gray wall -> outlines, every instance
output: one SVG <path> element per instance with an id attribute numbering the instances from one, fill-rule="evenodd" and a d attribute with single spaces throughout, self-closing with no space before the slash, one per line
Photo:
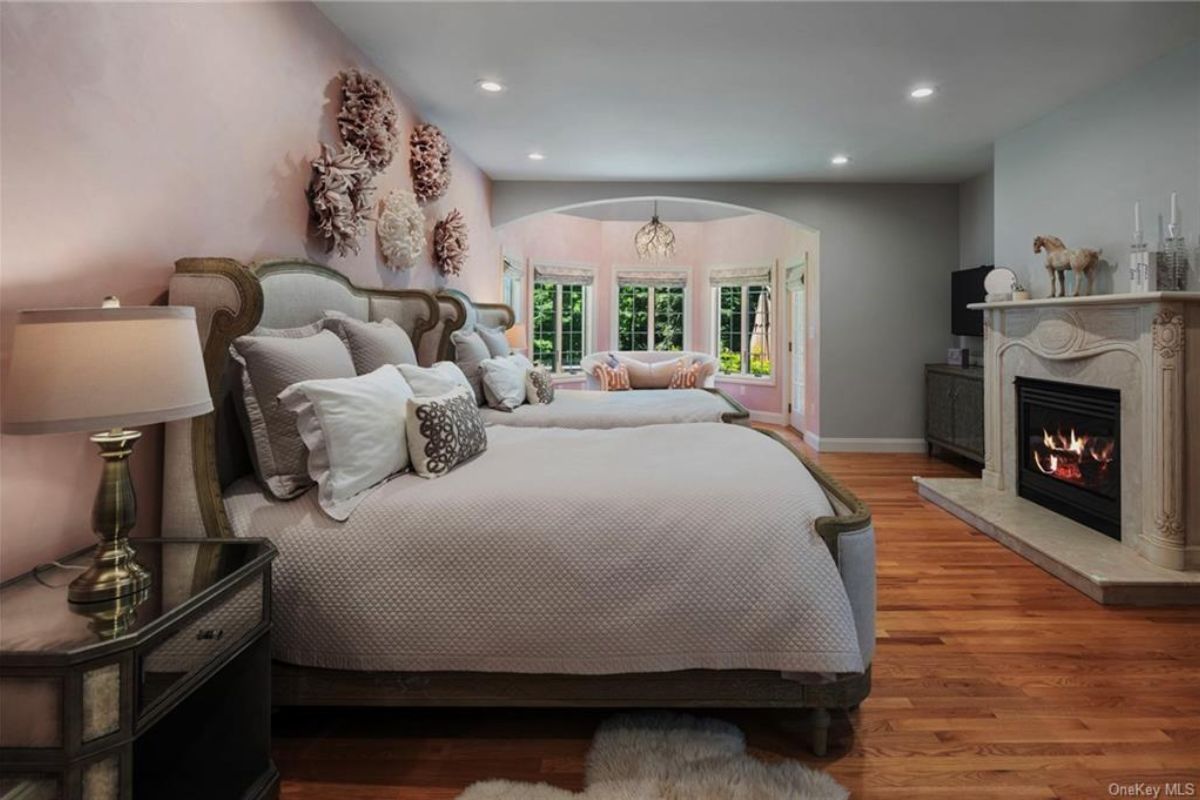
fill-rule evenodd
<path id="1" fill-rule="evenodd" d="M 534 213 L 589 201 L 653 195 L 722 201 L 769 212 L 810 226 L 820 231 L 819 298 L 819 435 L 823 438 L 920 438 L 923 434 L 923 363 L 943 359 L 949 333 L 949 273 L 958 262 L 958 190 L 956 185 L 881 185 L 869 184 L 545 182 L 497 181 L 493 186 L 493 221 L 497 226 Z"/>
<path id="2" fill-rule="evenodd" d="M 1158 60 L 1118 82 L 1064 106 L 1041 119 L 998 140 L 995 146 L 995 263 L 1015 270 L 1037 298 L 1048 295 L 1049 285 L 1041 257 L 1032 253 L 1032 239 L 1039 234 L 1059 235 L 1068 246 L 1102 248 L 1105 264 L 1097 288 L 1101 293 L 1128 289 L 1127 266 L 1134 200 L 1141 200 L 1143 227 L 1151 244 L 1157 240 L 1157 215 L 1168 216 L 1170 191 L 1177 191 L 1183 230 L 1194 247 L 1200 233 L 1200 43 L 1195 43 Z M 1194 263 L 1189 287 L 1199 286 Z"/>
<path id="3" fill-rule="evenodd" d="M 959 215 L 959 268 L 971 268 L 994 263 L 994 172 L 989 170 L 959 184 L 958 191 Z"/>

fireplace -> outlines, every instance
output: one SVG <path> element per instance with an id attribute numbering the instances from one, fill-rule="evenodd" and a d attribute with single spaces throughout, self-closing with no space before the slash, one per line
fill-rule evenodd
<path id="1" fill-rule="evenodd" d="M 1017 397 L 1017 494 L 1119 540 L 1121 536 L 1120 391 L 1112 389 L 1019 377 L 1015 381 Z"/>

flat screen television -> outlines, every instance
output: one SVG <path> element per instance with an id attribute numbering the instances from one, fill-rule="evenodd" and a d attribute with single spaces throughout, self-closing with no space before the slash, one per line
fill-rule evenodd
<path id="1" fill-rule="evenodd" d="M 983 315 L 981 311 L 974 311 L 967 308 L 967 304 L 983 302 L 986 297 L 984 282 L 986 276 L 993 268 L 992 264 L 975 268 L 953 271 L 951 281 L 952 303 L 952 334 L 963 336 L 983 336 Z"/>

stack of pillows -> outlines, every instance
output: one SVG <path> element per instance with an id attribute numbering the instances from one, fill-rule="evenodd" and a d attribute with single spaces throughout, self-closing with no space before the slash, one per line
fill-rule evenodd
<path id="1" fill-rule="evenodd" d="M 523 356 L 501 355 L 489 355 L 468 374 L 453 362 L 440 362 L 427 369 L 419 366 L 408 334 L 392 321 L 367 322 L 329 311 L 325 317 L 312 325 L 287 329 L 258 329 L 235 340 L 230 349 L 238 374 L 237 408 L 258 479 L 270 494 L 282 501 L 300 496 L 315 484 L 319 506 L 329 517 L 343 522 L 368 493 L 394 475 L 409 469 L 426 478 L 437 478 L 487 449 L 487 433 L 478 408 L 482 391 L 499 406 L 514 408 L 528 396 L 536 402 L 549 402 L 553 395 L 548 375 L 533 368 Z"/>
<path id="2" fill-rule="evenodd" d="M 510 413 L 525 403 L 538 404 L 551 403 L 554 398 L 554 390 L 549 370 L 544 367 L 537 367 L 525 356 L 513 353 L 502 330 L 476 325 L 472 331 L 454 331 L 450 338 L 455 350 L 455 362 L 471 384 L 478 404 Z"/>
<path id="3" fill-rule="evenodd" d="M 634 389 L 689 389 L 700 388 L 707 376 L 704 363 L 687 356 L 656 362 L 645 362 L 609 353 L 606 360 L 596 364 L 593 373 L 602 391 L 620 391 Z"/>

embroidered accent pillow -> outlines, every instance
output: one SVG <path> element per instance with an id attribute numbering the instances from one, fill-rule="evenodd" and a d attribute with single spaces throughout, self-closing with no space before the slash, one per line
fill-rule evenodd
<path id="1" fill-rule="evenodd" d="M 548 404 L 554 400 L 555 392 L 550 372 L 546 367 L 536 367 L 526 372 L 526 394 L 528 402 L 532 404 Z"/>
<path id="2" fill-rule="evenodd" d="M 417 364 L 417 360 L 412 342 L 407 332 L 392 320 L 386 319 L 376 322 L 368 322 L 350 317 L 340 312 L 326 310 L 325 326 L 338 335 L 349 350 L 358 375 L 370 374 L 384 365 Z"/>
<path id="3" fill-rule="evenodd" d="M 414 393 L 395 365 L 385 365 L 369 374 L 357 377 L 302 381 L 286 388 L 279 396 L 280 405 L 296 415 L 298 431 L 308 449 L 308 474 L 318 485 L 318 504 L 327 515 L 338 521 L 346 520 L 355 507 L 375 488 L 391 476 L 408 467 L 410 459 L 406 438 L 406 402 Z"/>
<path id="4" fill-rule="evenodd" d="M 472 392 L 464 388 L 456 388 L 452 392 L 432 398 L 409 398 L 406 423 L 409 452 L 414 470 L 423 477 L 432 479 L 446 474 L 457 465 L 487 450 L 487 436 L 482 417 Z"/>
<path id="5" fill-rule="evenodd" d="M 697 362 L 687 364 L 680 360 L 673 372 L 667 389 L 691 389 L 700 387 L 700 376 L 703 365 Z"/>
<path id="6" fill-rule="evenodd" d="M 485 397 L 489 406 L 502 411 L 511 412 L 526 401 L 526 374 L 529 370 L 525 365 L 510 357 L 493 357 L 483 361 L 480 366 Z"/>
<path id="7" fill-rule="evenodd" d="M 595 369 L 594 374 L 599 383 L 601 391 L 622 391 L 631 389 L 629 370 L 625 364 L 619 364 L 616 368 L 603 364 L 598 364 Z"/>

